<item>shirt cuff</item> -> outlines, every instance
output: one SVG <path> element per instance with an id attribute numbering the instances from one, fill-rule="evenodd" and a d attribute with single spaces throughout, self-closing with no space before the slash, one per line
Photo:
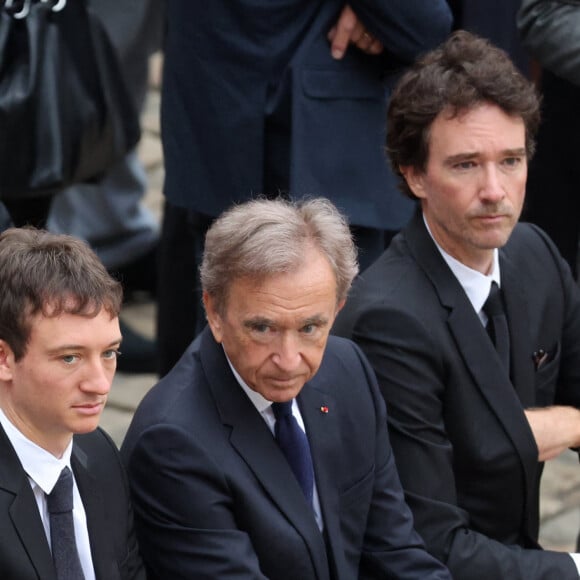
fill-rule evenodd
<path id="1" fill-rule="evenodd" d="M 580 554 L 578 553 L 570 553 L 570 555 L 573 560 L 575 564 L 580 578 Z"/>

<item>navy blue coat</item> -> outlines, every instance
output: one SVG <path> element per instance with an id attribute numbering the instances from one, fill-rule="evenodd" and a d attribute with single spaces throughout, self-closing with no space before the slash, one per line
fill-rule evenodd
<path id="1" fill-rule="evenodd" d="M 327 196 L 350 217 L 353 224 L 384 229 L 400 229 L 411 216 L 412 203 L 398 192 L 384 152 L 386 105 L 391 87 L 401 69 L 446 38 L 451 26 L 451 15 L 445 0 L 351 0 L 350 5 L 372 33 L 386 45 L 382 56 L 368 56 L 352 46 L 342 61 L 332 59 L 327 34 L 346 3 L 342 0 L 167 0 L 169 30 L 166 40 L 162 108 L 162 126 L 166 174 L 165 195 L 172 204 L 215 217 L 230 205 L 263 192 L 265 153 L 287 159 L 290 194 L 299 198 L 306 194 Z M 275 117 L 277 135 L 269 134 L 265 125 Z"/>
<path id="2" fill-rule="evenodd" d="M 412 580 L 450 580 L 448 571 L 424 550 L 403 497 L 387 433 L 385 408 L 372 371 L 358 348 L 349 341 L 330 336 L 319 372 L 304 386 L 297 399 L 307 429 L 325 532 L 321 535 L 312 511 L 287 461 L 266 424 L 235 379 L 222 349 L 207 328 L 192 344 L 175 368 L 146 395 L 136 412 L 122 447 L 133 492 L 137 533 L 150 580 L 182 579 L 259 580 L 358 580 L 384 578 Z"/>

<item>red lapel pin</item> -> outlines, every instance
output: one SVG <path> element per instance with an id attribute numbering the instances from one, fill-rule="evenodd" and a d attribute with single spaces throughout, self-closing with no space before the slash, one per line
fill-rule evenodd
<path id="1" fill-rule="evenodd" d="M 320 408 L 320 412 L 327 414 L 329 412 L 329 408 L 326 406 L 321 406 Z"/>

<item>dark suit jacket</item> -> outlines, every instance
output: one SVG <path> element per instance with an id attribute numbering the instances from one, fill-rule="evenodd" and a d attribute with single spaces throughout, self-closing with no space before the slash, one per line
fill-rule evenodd
<path id="1" fill-rule="evenodd" d="M 507 245 L 500 250 L 501 285 L 505 298 L 511 341 L 512 383 L 469 300 L 428 234 L 419 214 L 376 263 L 361 275 L 332 332 L 351 337 L 361 346 L 375 370 L 387 404 L 391 439 L 407 500 L 414 513 L 416 525 L 430 551 L 448 565 L 455 579 L 480 580 L 503 578 L 514 580 L 578 579 L 570 556 L 537 549 L 539 480 L 542 466 L 537 462 L 538 450 L 523 411 L 527 407 L 557 404 L 580 406 L 580 302 L 576 285 L 552 243 L 543 232 L 527 224 L 517 225 Z M 542 348 L 550 353 L 549 362 L 536 372 L 531 355 Z"/>
<path id="2" fill-rule="evenodd" d="M 341 62 L 332 59 L 327 34 L 346 2 L 342 0 L 216 0 L 168 0 L 167 7 L 169 24 L 165 49 L 162 112 L 163 145 L 166 168 L 165 195 L 172 204 L 215 217 L 232 204 L 265 192 L 265 172 L 273 158 L 279 163 L 292 195 L 325 195 L 346 212 L 352 224 L 383 229 L 400 229 L 412 216 L 412 205 L 398 190 L 384 154 L 386 104 L 397 73 L 419 55 L 443 41 L 451 28 L 451 15 L 445 0 L 353 0 L 348 3 L 386 48 L 384 56 L 368 56 L 352 47 Z"/>
<path id="3" fill-rule="evenodd" d="M 71 464 L 86 513 L 93 562 L 97 580 L 124 580 L 145 578 L 142 562 L 138 552 L 133 526 L 133 517 L 129 499 L 129 490 L 118 452 L 110 438 L 100 429 L 91 433 L 74 437 Z M 0 577 L 4 580 L 56 580 L 52 556 L 33 493 L 27 476 L 3 429 L 0 426 Z"/>
<path id="4" fill-rule="evenodd" d="M 179 578 L 307 580 L 373 578 L 449 578 L 446 570 L 423 549 L 402 494 L 386 430 L 385 408 L 370 367 L 354 344 L 332 337 L 317 375 L 303 388 L 298 400 L 309 437 L 325 529 L 322 535 L 297 481 L 267 425 L 234 378 L 223 351 L 207 329 L 191 345 L 175 368 L 146 397 L 136 412 L 122 448 L 133 492 L 137 532 L 150 578 L 162 580 Z"/>

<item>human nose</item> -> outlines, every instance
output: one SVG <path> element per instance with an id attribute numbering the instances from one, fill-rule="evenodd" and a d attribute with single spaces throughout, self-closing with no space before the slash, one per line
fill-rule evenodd
<path id="1" fill-rule="evenodd" d="M 498 170 L 494 165 L 486 167 L 482 175 L 482 181 L 480 185 L 480 198 L 485 201 L 493 203 L 500 201 L 505 195 L 505 191 L 502 183 L 500 174 Z"/>
<path id="2" fill-rule="evenodd" d="M 112 372 L 106 365 L 106 363 L 99 358 L 99 360 L 89 361 L 84 370 L 85 374 L 81 383 L 81 389 L 86 392 L 94 393 L 103 396 L 108 394 L 110 390 L 113 376 Z"/>
<path id="3" fill-rule="evenodd" d="M 282 370 L 289 372 L 295 370 L 299 366 L 301 359 L 299 344 L 299 340 L 295 337 L 293 333 L 285 333 L 282 334 L 276 351 L 273 356 L 274 363 Z"/>

